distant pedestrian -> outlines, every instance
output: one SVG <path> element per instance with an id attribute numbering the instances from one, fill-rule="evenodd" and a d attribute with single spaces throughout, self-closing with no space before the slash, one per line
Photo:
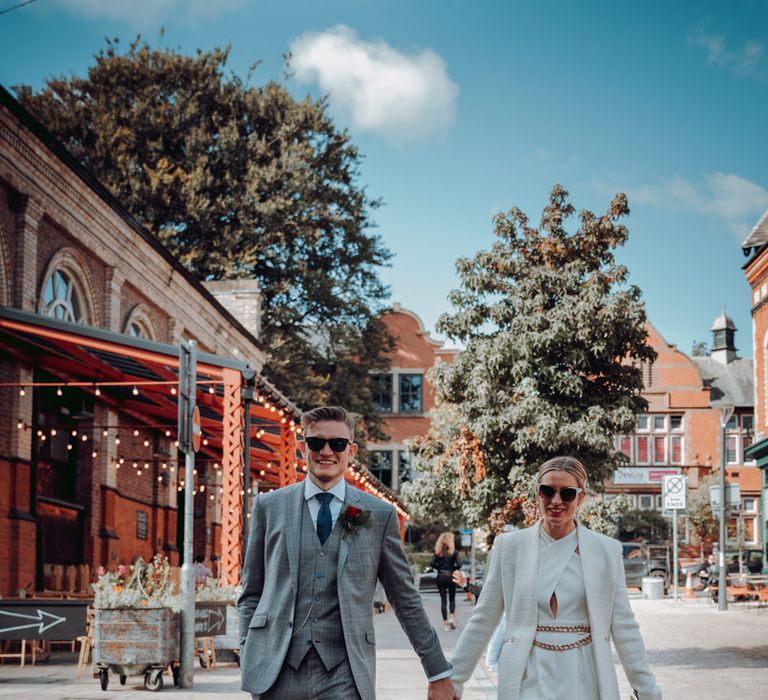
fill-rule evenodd
<path id="1" fill-rule="evenodd" d="M 454 536 L 452 532 L 443 532 L 439 537 L 435 546 L 435 553 L 430 563 L 430 567 L 437 571 L 436 583 L 441 599 L 441 612 L 446 631 L 456 629 L 455 612 L 455 601 L 456 585 L 453 579 L 453 572 L 461 569 L 461 561 L 456 553 Z"/>
<path id="2" fill-rule="evenodd" d="M 204 557 L 202 554 L 198 554 L 195 558 L 194 571 L 196 585 L 205 584 L 207 578 L 213 577 L 213 572 L 205 563 Z"/>

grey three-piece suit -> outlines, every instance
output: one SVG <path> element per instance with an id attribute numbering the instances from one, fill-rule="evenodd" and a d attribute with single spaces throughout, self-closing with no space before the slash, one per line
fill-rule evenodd
<path id="1" fill-rule="evenodd" d="M 373 600 L 377 577 L 381 581 L 398 618 L 430 678 L 450 669 L 412 581 L 412 575 L 401 545 L 398 522 L 394 507 L 347 484 L 342 514 L 349 504 L 372 512 L 372 525 L 345 535 L 339 517 L 327 541 L 321 546 L 304 495 L 304 483 L 298 483 L 255 498 L 242 579 L 243 591 L 238 604 L 240 623 L 242 689 L 258 696 L 272 688 L 282 671 L 289 672 L 350 675 L 360 697 L 366 700 L 375 699 L 375 639 L 373 625 Z"/>

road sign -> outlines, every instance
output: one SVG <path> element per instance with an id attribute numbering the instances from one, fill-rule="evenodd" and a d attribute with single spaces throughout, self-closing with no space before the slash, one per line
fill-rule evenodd
<path id="1" fill-rule="evenodd" d="M 226 604 L 198 602 L 195 605 L 195 637 L 206 637 L 224 635 L 226 634 Z"/>
<path id="2" fill-rule="evenodd" d="M 202 434 L 200 413 L 199 408 L 196 404 L 193 409 L 191 430 L 192 446 L 194 451 L 198 452 L 200 448 Z"/>
<path id="3" fill-rule="evenodd" d="M 682 475 L 667 475 L 663 477 L 662 487 L 663 499 L 663 508 L 671 510 L 685 509 L 687 506 L 687 477 Z"/>
<path id="4" fill-rule="evenodd" d="M 740 485 L 736 484 L 726 484 L 726 508 L 730 511 L 739 510 L 741 505 L 741 500 Z M 710 502 L 715 517 L 719 517 L 721 499 L 720 498 L 721 489 L 719 485 L 714 485 L 709 487 L 710 491 Z"/>
<path id="5" fill-rule="evenodd" d="M 85 634 L 87 607 L 93 603 L 88 600 L 47 602 L 40 600 L 0 600 L 0 639 L 14 640 L 23 639 L 35 640 L 44 639 L 69 640 Z"/>

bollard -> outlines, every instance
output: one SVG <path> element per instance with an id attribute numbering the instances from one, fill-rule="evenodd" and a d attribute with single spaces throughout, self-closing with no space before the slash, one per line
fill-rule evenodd
<path id="1" fill-rule="evenodd" d="M 692 573 L 688 572 L 686 577 L 685 592 L 685 598 L 691 599 L 697 597 L 693 588 Z"/>

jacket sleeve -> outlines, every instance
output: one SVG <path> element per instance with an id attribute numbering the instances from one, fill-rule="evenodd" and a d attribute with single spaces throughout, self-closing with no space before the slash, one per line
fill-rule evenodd
<path id="1" fill-rule="evenodd" d="M 459 695 L 462 693 L 464 684 L 472 674 L 491 637 L 498 625 L 504 611 L 504 604 L 502 582 L 502 569 L 504 537 L 498 539 L 489 563 L 488 574 L 482 588 L 482 593 L 474 610 L 458 641 L 451 660 L 454 668 L 452 679 Z"/>
<path id="2" fill-rule="evenodd" d="M 251 517 L 250 528 L 242 575 L 242 592 L 238 600 L 238 606 L 240 645 L 241 649 L 244 647 L 251 619 L 256 610 L 263 591 L 264 579 L 264 540 L 265 536 L 259 497 L 254 498 L 254 504 Z"/>
<path id="3" fill-rule="evenodd" d="M 611 623 L 611 636 L 620 660 L 630 683 L 640 700 L 661 700 L 662 693 L 648 664 L 644 645 L 636 619 L 631 608 L 627 591 L 621 549 L 618 545 L 614 561 L 616 585 Z"/>
<path id="4" fill-rule="evenodd" d="M 389 508 L 389 516 L 384 531 L 378 575 L 401 626 L 418 656 L 428 678 L 440 675 L 451 668 L 443 653 L 435 631 L 428 619 L 419 594 L 413 584 L 412 572 L 402 547 L 399 528 L 394 508 Z M 376 511 L 377 516 L 386 517 L 386 511 Z"/>

